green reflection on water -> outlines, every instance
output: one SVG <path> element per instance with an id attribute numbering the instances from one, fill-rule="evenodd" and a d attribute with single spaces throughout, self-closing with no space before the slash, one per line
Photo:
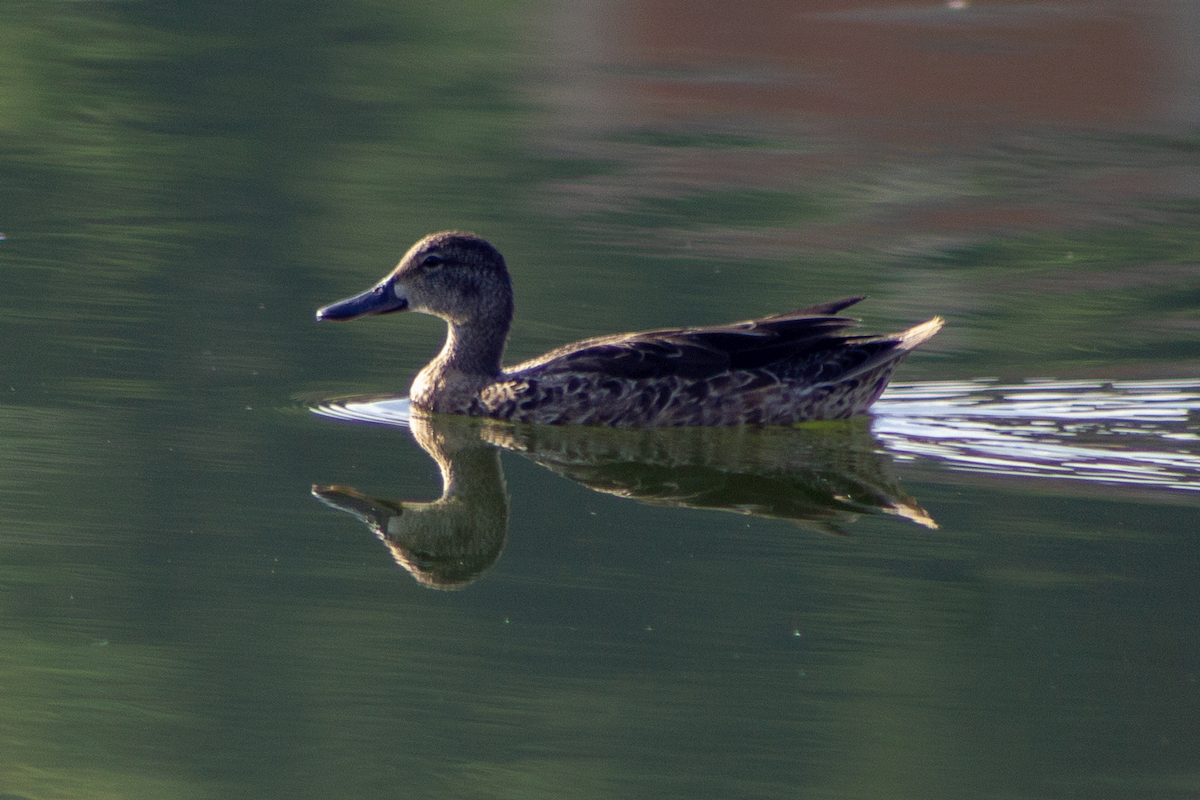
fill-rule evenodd
<path id="1" fill-rule="evenodd" d="M 5 685 L 4 699 L 0 701 L 0 736 L 5 741 L 0 787 L 25 797 L 91 797 L 100 798 L 211 797 L 213 792 L 201 782 L 164 771 L 163 755 L 178 745 L 182 733 L 195 724 L 192 715 L 173 701 L 180 687 L 186 687 L 194 676 L 190 668 L 159 646 L 115 646 L 101 638 L 32 636 L 18 633 L 6 624 L 3 653 L 0 657 L 0 673 Z"/>
<path id="2" fill-rule="evenodd" d="M 625 142 L 656 147 L 681 148 L 702 148 L 723 150 L 745 148 L 761 148 L 778 147 L 784 144 L 780 140 L 755 138 L 751 136 L 703 131 L 654 130 L 649 129 L 618 133 L 611 137 L 612 141 Z"/>
<path id="3" fill-rule="evenodd" d="M 680 197 L 647 200 L 630 212 L 633 223 L 648 228 L 667 226 L 695 228 L 713 224 L 732 227 L 757 226 L 787 226 L 815 220 L 831 214 L 815 197 L 789 193 L 754 190 L 711 192 Z"/>
<path id="4" fill-rule="evenodd" d="M 812 186 L 736 191 L 699 177 L 694 187 L 648 192 L 612 145 L 759 155 L 820 149 L 814 142 L 696 130 L 607 134 L 579 156 L 560 154 L 524 79 L 528 10 L 514 4 L 272 6 L 208 3 L 5 4 L 0 32 L 0 172 L 6 195 L 3 224 L 5 358 L 0 386 L 0 564 L 0 791 L 38 797 L 421 796 L 972 796 L 1103 785 L 1128 795 L 1196 784 L 1195 505 L 1071 497 L 1027 483 L 988 488 L 942 476 L 906 487 L 939 518 L 944 532 L 918 535 L 866 519 L 845 542 L 722 515 L 643 509 L 517 466 L 508 473 L 515 507 L 511 544 L 486 581 L 449 599 L 416 594 L 374 542 L 310 508 L 310 483 L 352 476 L 411 495 L 431 490 L 432 468 L 401 435 L 318 424 L 285 408 L 294 394 L 400 389 L 442 334 L 411 319 L 331 332 L 311 325 L 312 308 L 377 278 L 413 238 L 433 229 L 470 226 L 502 243 L 519 278 L 525 356 L 590 333 L 745 317 L 866 290 L 877 327 L 948 313 L 943 356 L 911 359 L 906 377 L 1195 371 L 1195 204 L 1162 201 L 1125 220 L 1066 233 L 970 237 L 975 244 L 853 250 L 820 227 L 944 198 L 1006 196 L 1093 168 L 1104 152 L 1065 160 L 1029 152 L 948 169 L 867 170 Z M 1195 160 L 1194 144 L 1126 138 L 1155 159 Z M 568 206 L 559 199 L 590 191 L 611 202 Z M 805 234 L 773 245 L 783 228 Z"/>
<path id="5" fill-rule="evenodd" d="M 980 308 L 972 314 L 973 335 L 990 339 L 989 351 L 999 345 L 1006 349 L 1002 374 L 1107 377 L 1147 375 L 1194 375 L 1196 344 L 1194 317 L 1200 290 L 1196 285 L 1194 264 L 1200 259 L 1200 239 L 1189 217 L 1170 223 L 1128 224 L 1062 234 L 1038 234 L 988 241 L 939 253 L 933 258 L 983 297 L 1003 286 L 1006 302 L 1003 309 Z M 996 364 L 997 356 L 985 350 L 979 353 Z"/>

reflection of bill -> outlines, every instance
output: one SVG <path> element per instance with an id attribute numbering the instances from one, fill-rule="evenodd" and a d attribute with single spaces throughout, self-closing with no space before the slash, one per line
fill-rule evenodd
<path id="1" fill-rule="evenodd" d="M 423 584 L 432 588 L 453 589 L 471 582 L 498 559 L 507 534 L 509 503 L 497 450 L 479 438 L 477 422 L 452 418 L 437 428 L 415 417 L 409 425 L 417 442 L 437 462 L 443 481 L 442 497 L 432 502 L 390 501 L 371 497 L 347 486 L 312 487 L 313 495 L 328 505 L 358 517 L 389 547 L 396 562 Z"/>
<path id="2" fill-rule="evenodd" d="M 712 509 L 784 519 L 827 533 L 842 533 L 842 527 L 864 513 L 894 515 L 928 527 L 936 527 L 929 515 L 902 492 L 864 419 L 795 427 L 765 428 L 692 428 L 637 431 L 561 426 L 515 426 L 462 418 L 416 416 L 408 422 L 417 443 L 437 461 L 443 480 L 443 495 L 434 502 L 391 501 L 372 497 L 345 486 L 313 487 L 313 496 L 360 519 L 390 548 L 396 561 L 426 587 L 455 589 L 473 580 L 498 559 L 507 534 L 509 503 L 496 447 L 515 451 L 562 475 L 595 490 L 659 505 Z"/>

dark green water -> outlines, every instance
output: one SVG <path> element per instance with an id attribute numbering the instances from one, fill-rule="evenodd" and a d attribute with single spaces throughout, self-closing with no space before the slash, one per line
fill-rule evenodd
<path id="1" fill-rule="evenodd" d="M 207 2 L 11 3 L 0 7 L 0 711 L 0 795 L 33 798 L 418 797 L 445 798 L 1180 798 L 1200 795 L 1200 324 L 1200 114 L 1194 100 L 1196 14 L 1186 5 L 1059 3 L 952 8 L 754 3 L 737 13 L 656 3 L 608 4 L 249 4 Z M 941 313 L 948 327 L 906 364 L 874 423 L 704 440 L 705 463 L 664 465 L 684 443 L 485 431 L 464 450 L 490 497 L 507 497 L 498 540 L 458 592 L 425 589 L 363 524 L 316 501 L 310 486 L 338 484 L 387 501 L 434 501 L 439 469 L 406 429 L 313 414 L 338 396 L 401 392 L 441 342 L 441 323 L 408 315 L 318 327 L 314 308 L 370 286 L 419 235 L 445 228 L 475 229 L 506 253 L 518 294 L 512 361 L 597 333 L 740 319 L 863 292 L 866 326 L 889 331 Z M 595 466 L 591 449 L 658 455 Z"/>

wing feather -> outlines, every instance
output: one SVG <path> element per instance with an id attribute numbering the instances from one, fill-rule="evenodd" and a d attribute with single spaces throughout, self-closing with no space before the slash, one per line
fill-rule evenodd
<path id="1" fill-rule="evenodd" d="M 849 335 L 842 332 L 857 325 L 859 320 L 833 315 L 860 301 L 863 297 L 850 297 L 764 318 L 725 325 L 697 328 L 668 329 L 594 338 L 560 348 L 534 360 L 522 363 L 507 371 L 512 378 L 534 369 L 543 376 L 564 372 L 579 374 L 597 373 L 614 378 L 639 380 L 674 376 L 694 380 L 707 378 L 732 370 L 753 370 L 786 361 L 803 360 L 812 355 L 845 345 L 850 341 L 876 338 Z"/>

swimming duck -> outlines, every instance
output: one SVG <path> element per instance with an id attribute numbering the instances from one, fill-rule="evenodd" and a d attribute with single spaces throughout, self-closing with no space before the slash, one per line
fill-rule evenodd
<path id="1" fill-rule="evenodd" d="M 474 234 L 450 231 L 432 234 L 415 243 L 391 273 L 367 292 L 318 309 L 317 320 L 342 320 L 408 310 L 439 316 L 450 325 L 443 349 L 415 378 L 410 389 L 411 406 L 420 411 L 477 416 L 522 423 L 632 427 L 779 424 L 846 418 L 864 413 L 883 391 L 898 361 L 941 329 L 943 321 L 936 317 L 900 333 L 877 336 L 844 333 L 859 321 L 836 314 L 864 298 L 850 297 L 772 316 L 720 326 L 670 329 L 597 337 L 574 343 L 506 369 L 500 364 L 513 313 L 513 291 L 505 261 L 494 246 Z"/>

